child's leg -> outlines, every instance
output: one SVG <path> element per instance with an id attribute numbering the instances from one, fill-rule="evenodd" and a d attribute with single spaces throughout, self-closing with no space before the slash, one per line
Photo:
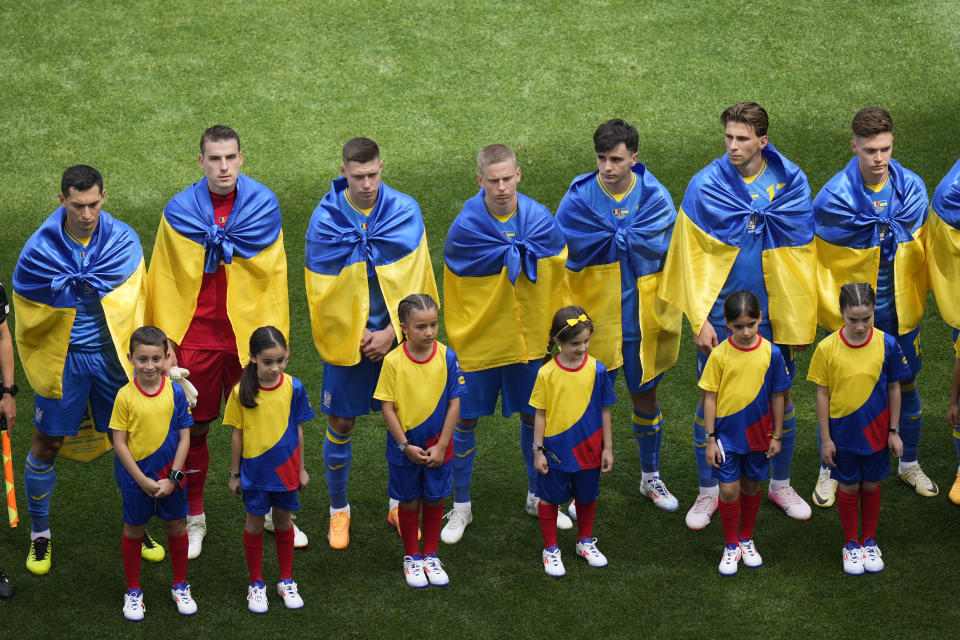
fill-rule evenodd
<path id="1" fill-rule="evenodd" d="M 442 522 L 444 505 L 443 501 L 424 501 L 422 506 L 423 552 L 424 555 L 436 555 Z"/>
<path id="2" fill-rule="evenodd" d="M 731 482 L 719 482 L 719 489 L 720 494 L 718 506 L 726 545 L 737 544 L 739 535 L 740 501 L 740 481 L 738 479 Z"/>
<path id="3" fill-rule="evenodd" d="M 746 477 L 740 477 L 740 493 L 739 497 L 740 509 L 739 539 L 749 540 L 753 538 L 755 524 L 760 506 L 761 498 L 759 483 Z"/>
<path id="4" fill-rule="evenodd" d="M 404 555 L 414 557 L 419 556 L 418 527 L 419 514 L 420 508 L 420 501 L 417 497 L 416 499 L 405 501 L 400 501 L 398 514 L 401 538 L 404 548 Z M 426 530 L 424 532 L 424 542 L 426 547 Z M 426 529 L 426 521 L 423 526 Z"/>
<path id="5" fill-rule="evenodd" d="M 173 576 L 173 584 L 176 585 L 186 581 L 188 560 L 187 556 L 188 548 L 188 540 L 185 527 L 186 522 L 185 518 L 174 520 L 167 520 L 163 521 L 164 526 L 167 537 L 170 550 L 171 561 Z"/>
<path id="6" fill-rule="evenodd" d="M 541 498 L 538 505 L 538 511 L 539 521 L 544 542 L 544 548 L 547 549 L 557 546 L 557 516 L 558 510 L 557 505 L 553 504 L 547 503 Z"/>
<path id="7" fill-rule="evenodd" d="M 881 497 L 881 491 L 880 482 L 869 482 L 863 481 L 860 485 L 860 514 L 862 529 L 862 536 L 864 540 L 868 538 L 875 539 L 879 516 Z"/>
<path id="8" fill-rule="evenodd" d="M 844 537 L 847 542 L 859 540 L 858 532 L 860 484 L 851 484 L 841 483 L 838 485 L 837 504 L 838 512 L 843 530 Z"/>
<path id="9" fill-rule="evenodd" d="M 264 516 L 253 514 L 248 512 L 244 532 L 244 546 L 246 562 L 250 576 L 250 580 L 251 584 L 258 581 L 262 581 L 262 563 L 263 529 Z"/>
<path id="10" fill-rule="evenodd" d="M 292 568 L 294 552 L 294 534 L 291 515 L 290 511 L 274 505 L 273 510 L 275 533 L 275 543 L 278 561 L 280 580 L 292 579 Z"/>
<path id="11" fill-rule="evenodd" d="M 140 589 L 139 582 L 141 558 L 140 556 L 141 544 L 145 529 L 145 525 L 132 525 L 125 522 L 123 532 L 121 550 L 127 589 Z"/>

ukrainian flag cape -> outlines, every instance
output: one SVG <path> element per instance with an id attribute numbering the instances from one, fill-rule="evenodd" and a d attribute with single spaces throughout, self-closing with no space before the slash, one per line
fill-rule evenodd
<path id="1" fill-rule="evenodd" d="M 557 210 L 556 221 L 566 239 L 569 253 L 566 268 L 573 301 L 585 309 L 595 325 L 596 333 L 590 344 L 590 354 L 611 370 L 622 367 L 622 331 L 625 322 L 639 330 L 641 363 L 645 383 L 670 367 L 677 361 L 680 346 L 681 310 L 663 301 L 657 294 L 663 275 L 663 266 L 677 214 L 668 192 L 640 162 L 632 167 L 637 179 L 634 188 L 639 190 L 640 210 L 631 213 L 626 225 L 620 228 L 591 196 L 588 187 L 597 180 L 597 171 L 576 177 Z M 611 294 L 622 287 L 621 269 L 626 269 L 639 294 L 639 317 L 622 319 L 621 296 Z"/>
<path id="2" fill-rule="evenodd" d="M 22 250 L 13 275 L 14 302 L 16 310 L 16 337 L 20 358 L 30 384 L 37 394 L 50 398 L 62 398 L 63 370 L 81 288 L 90 287 L 99 295 L 117 357 L 130 376 L 132 372 L 126 355 L 130 334 L 144 323 L 145 297 L 143 252 L 138 237 L 132 228 L 103 211 L 81 262 L 74 259 L 73 244 L 64 227 L 65 209 L 61 206 L 49 216 L 27 242 Z"/>
<path id="3" fill-rule="evenodd" d="M 927 290 L 927 277 L 925 259 L 925 242 L 928 202 L 925 185 L 918 176 L 891 158 L 888 177 L 892 181 L 893 193 L 883 214 L 877 215 L 873 204 L 865 193 L 856 156 L 843 170 L 826 183 L 814 200 L 818 265 L 819 311 L 820 324 L 829 331 L 837 331 L 843 324 L 838 303 L 840 288 L 846 282 L 868 282 L 876 289 L 881 255 L 894 263 L 895 302 L 901 336 L 917 327 L 924 314 Z M 889 230 L 884 239 L 880 239 L 881 227 L 884 223 Z"/>
<path id="4" fill-rule="evenodd" d="M 751 216 L 757 214 L 756 222 L 762 234 L 762 267 L 769 305 L 766 311 L 771 323 L 775 343 L 793 345 L 813 343 L 816 332 L 816 258 L 809 184 L 803 172 L 775 149 L 771 143 L 762 152 L 769 166 L 776 167 L 786 176 L 786 184 L 768 204 L 755 212 L 743 179 L 725 156 L 716 159 L 692 178 L 685 193 L 664 268 L 659 296 L 683 310 L 695 332 L 701 328 L 716 300 L 738 255 L 740 242 Z"/>
<path id="5" fill-rule="evenodd" d="M 306 235 L 306 261 L 305 280 L 314 341 L 321 358 L 329 364 L 351 366 L 361 361 L 360 344 L 369 314 L 368 264 L 373 265 L 396 335 L 401 335 L 397 310 L 400 299 L 414 293 L 426 293 L 439 300 L 420 209 L 414 199 L 381 183 L 377 202 L 367 218 L 365 233 L 354 217 L 340 210 L 338 195 L 348 187 L 345 177 L 334 179 L 330 189 L 313 212 Z"/>
<path id="6" fill-rule="evenodd" d="M 260 326 L 273 325 L 285 335 L 289 336 L 289 318 L 286 259 L 278 200 L 272 191 L 255 180 L 240 174 L 236 186 L 236 200 L 224 228 L 216 224 L 206 177 L 192 184 L 172 198 L 165 208 L 160 223 L 148 273 L 148 321 L 160 328 L 176 343 L 182 342 L 193 318 L 204 272 L 215 273 L 222 261 L 225 266 L 227 285 L 227 312 L 237 340 L 237 351 L 244 364 L 248 358 L 249 337 Z"/>
<path id="7" fill-rule="evenodd" d="M 549 210 L 529 197 L 518 193 L 517 232 L 512 239 L 504 236 L 484 204 L 484 189 L 467 201 L 449 229 L 444 246 L 444 317 L 449 343 L 458 356 L 463 371 L 475 371 L 542 358 L 546 351 L 553 314 L 564 305 L 567 293 L 564 274 L 567 251 L 564 239 Z"/>
<path id="8" fill-rule="evenodd" d="M 928 226 L 926 252 L 930 287 L 934 291 L 941 315 L 948 324 L 955 328 L 960 328 L 960 298 L 957 294 L 957 283 L 960 278 L 960 161 L 958 161 L 936 188 L 932 202 Z"/>

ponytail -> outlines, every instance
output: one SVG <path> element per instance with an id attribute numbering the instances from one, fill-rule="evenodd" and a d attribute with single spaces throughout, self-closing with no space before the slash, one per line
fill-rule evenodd
<path id="1" fill-rule="evenodd" d="M 265 326 L 257 329 L 251 336 L 249 344 L 251 358 L 243 371 L 238 387 L 238 395 L 241 405 L 251 409 L 257 407 L 256 397 L 259 391 L 259 379 L 257 367 L 254 358 L 260 355 L 264 350 L 275 347 L 287 348 L 286 340 L 281 332 L 273 326 Z"/>

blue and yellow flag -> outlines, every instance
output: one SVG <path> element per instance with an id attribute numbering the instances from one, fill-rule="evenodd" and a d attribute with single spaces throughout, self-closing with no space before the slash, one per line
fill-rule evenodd
<path id="1" fill-rule="evenodd" d="M 381 183 L 377 202 L 367 218 L 365 230 L 355 218 L 339 208 L 339 194 L 348 187 L 345 177 L 332 180 L 331 188 L 313 212 L 306 235 L 306 260 L 305 281 L 314 342 L 321 357 L 327 363 L 342 366 L 351 366 L 361 361 L 360 344 L 369 314 L 368 264 L 373 265 L 396 335 L 401 335 L 397 313 L 399 301 L 412 293 L 426 293 L 439 300 L 420 209 L 414 199 Z"/>
<path id="2" fill-rule="evenodd" d="M 808 182 L 803 172 L 768 143 L 762 153 L 768 164 L 786 176 L 786 184 L 769 203 L 755 210 L 745 183 L 726 155 L 716 159 L 692 178 L 684 195 L 660 284 L 660 297 L 682 309 L 695 331 L 699 331 L 709 314 L 738 255 L 741 240 L 753 215 L 757 216 L 755 224 L 762 236 L 762 270 L 768 297 L 767 316 L 771 321 L 774 343 L 793 345 L 811 344 L 816 336 L 816 255 L 813 240 L 813 220 Z"/>
<path id="3" fill-rule="evenodd" d="M 542 358 L 546 351 L 553 314 L 564 305 L 567 295 L 564 273 L 567 251 L 564 239 L 548 208 L 518 193 L 517 230 L 515 236 L 505 236 L 484 204 L 484 189 L 474 196 L 466 201 L 462 210 L 449 228 L 444 247 L 444 319 L 450 345 L 458 355 L 463 371 L 475 371 Z"/>
<path id="4" fill-rule="evenodd" d="M 926 252 L 930 288 L 934 291 L 941 316 L 951 327 L 960 328 L 960 298 L 957 294 L 957 283 L 960 272 L 960 161 L 958 161 L 939 184 L 934 192 L 928 225 Z"/>
<path id="5" fill-rule="evenodd" d="M 908 333 L 917 327 L 924 314 L 927 290 L 925 243 L 928 200 L 924 183 L 916 174 L 906 169 L 892 158 L 889 164 L 889 178 L 894 189 L 888 205 L 879 216 L 872 202 L 865 192 L 857 158 L 853 157 L 845 168 L 825 184 L 814 200 L 818 268 L 819 314 L 820 324 L 829 331 L 837 331 L 843 324 L 838 304 L 840 288 L 846 282 L 868 282 L 876 289 L 881 255 L 894 264 L 895 301 L 900 335 Z"/>
<path id="6" fill-rule="evenodd" d="M 96 290 L 100 299 L 117 357 L 130 376 L 131 370 L 126 355 L 130 334 L 143 324 L 146 299 L 143 255 L 139 239 L 132 228 L 103 211 L 82 259 L 78 263 L 73 250 L 74 241 L 69 238 L 64 227 L 65 209 L 61 206 L 48 217 L 26 243 L 21 253 L 13 275 L 14 302 L 17 316 L 16 337 L 20 358 L 31 386 L 37 394 L 50 398 L 61 398 L 63 370 L 81 288 Z"/>
<path id="7" fill-rule="evenodd" d="M 623 362 L 621 348 L 624 339 L 640 339 L 640 357 L 645 383 L 676 363 L 680 346 L 681 314 L 679 309 L 661 299 L 657 293 L 663 274 L 663 266 L 677 214 L 668 191 L 640 162 L 632 167 L 636 179 L 629 201 L 639 203 L 636 210 L 622 211 L 622 222 L 610 215 L 610 198 L 597 187 L 598 172 L 575 177 L 557 210 L 556 221 L 568 244 L 567 274 L 573 302 L 583 307 L 591 318 L 597 330 L 590 344 L 590 354 L 611 370 L 619 368 Z M 619 290 L 621 296 L 611 294 Z"/>
<path id="8" fill-rule="evenodd" d="M 233 328 L 241 361 L 245 363 L 248 357 L 249 338 L 259 326 L 272 325 L 289 337 L 289 316 L 286 260 L 278 201 L 273 192 L 255 180 L 241 174 L 238 178 L 234 206 L 224 228 L 215 223 L 210 193 L 205 177 L 177 194 L 165 207 L 160 223 L 148 273 L 148 321 L 160 328 L 176 343 L 182 342 L 193 318 L 204 273 L 215 273 L 221 263 L 225 265 L 227 281 L 227 313 Z"/>

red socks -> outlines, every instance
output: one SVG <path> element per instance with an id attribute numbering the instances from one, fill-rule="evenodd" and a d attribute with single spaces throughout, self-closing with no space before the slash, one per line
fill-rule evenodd
<path id="1" fill-rule="evenodd" d="M 295 533 L 292 524 L 289 529 L 285 531 L 275 528 L 275 543 L 278 561 L 280 580 L 292 579 L 292 568 L 294 552 L 294 539 Z"/>
<path id="2" fill-rule="evenodd" d="M 121 550 L 127 589 L 140 589 L 139 581 L 141 557 L 141 550 L 142 538 L 132 539 L 123 534 L 121 544 Z"/>
<path id="3" fill-rule="evenodd" d="M 185 532 L 179 536 L 173 537 L 169 535 L 167 536 L 170 552 L 173 575 L 173 585 L 186 581 L 188 561 L 187 555 L 188 551 L 188 536 Z"/>
<path id="4" fill-rule="evenodd" d="M 243 542 L 246 562 L 250 576 L 250 580 L 251 584 L 259 580 L 262 581 L 262 558 L 263 534 L 262 530 L 259 534 L 254 534 L 244 530 Z"/>
<path id="5" fill-rule="evenodd" d="M 422 506 L 423 550 L 424 555 L 436 555 L 441 528 L 444 507 L 442 503 L 435 506 L 429 506 L 425 504 Z"/>
<path id="6" fill-rule="evenodd" d="M 187 475 L 187 491 L 188 511 L 189 515 L 197 515 L 204 513 L 203 496 L 206 478 L 209 466 L 209 451 L 207 443 L 207 432 L 201 435 L 190 435 L 190 445 L 184 467 L 184 471 Z"/>
<path id="7" fill-rule="evenodd" d="M 876 537 L 876 530 L 878 525 L 881 497 L 881 489 L 879 484 L 876 489 L 871 491 L 860 490 L 860 514 L 863 539 Z"/>
<path id="8" fill-rule="evenodd" d="M 586 504 L 580 503 L 576 503 L 577 522 L 578 536 L 578 540 L 587 539 L 592 539 L 592 531 L 594 523 L 595 510 L 596 506 L 596 501 Z"/>
<path id="9" fill-rule="evenodd" d="M 723 531 L 726 545 L 734 544 L 738 542 L 739 534 L 740 500 L 738 499 L 728 503 L 721 500 L 718 501 L 718 510 L 720 514 Z"/>
<path id="10" fill-rule="evenodd" d="M 543 500 L 539 500 L 538 510 L 539 521 L 544 542 L 544 548 L 546 549 L 557 546 L 557 523 L 558 505 L 546 504 Z M 580 517 L 579 510 L 580 506 L 578 503 L 578 522 Z"/>
<path id="11" fill-rule="evenodd" d="M 404 554 L 412 557 L 419 554 L 418 530 L 419 509 L 409 510 L 399 507 L 398 510 L 398 517 L 400 528 L 401 537 L 404 549 Z M 424 524 L 426 529 L 426 522 Z"/>
<path id="12" fill-rule="evenodd" d="M 861 492 L 851 493 L 847 493 L 842 490 L 837 490 L 837 507 L 844 535 L 845 541 L 858 541 L 858 503 Z M 879 509 L 879 496 L 878 494 L 877 505 Z M 875 526 L 876 521 L 874 521 L 874 530 Z"/>
<path id="13" fill-rule="evenodd" d="M 757 518 L 761 502 L 761 495 L 760 491 L 753 495 L 749 495 L 741 491 L 739 498 L 740 506 L 740 514 L 739 539 L 752 539 Z"/>

